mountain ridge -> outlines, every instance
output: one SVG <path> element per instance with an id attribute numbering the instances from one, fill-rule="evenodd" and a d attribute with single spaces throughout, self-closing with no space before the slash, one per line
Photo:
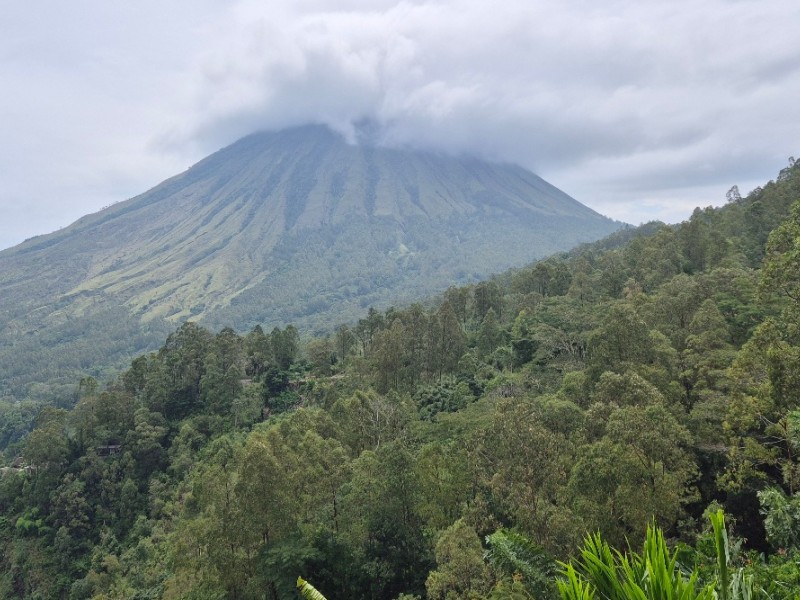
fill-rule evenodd
<path id="1" fill-rule="evenodd" d="M 324 126 L 313 125 L 277 132 L 263 132 L 244 137 L 140 195 L 84 217 L 54 233 L 30 239 L 0 253 L 0 335 L 10 340 L 28 336 L 45 327 L 61 327 L 99 311 L 122 306 L 131 318 L 146 323 L 166 320 L 172 324 L 190 318 L 219 326 L 231 325 L 239 329 L 291 322 L 312 329 L 354 318 L 367 306 L 409 301 L 434 294 L 453 284 L 467 283 L 613 232 L 621 225 L 591 210 L 537 176 L 517 166 L 485 162 L 478 159 L 351 144 Z"/>

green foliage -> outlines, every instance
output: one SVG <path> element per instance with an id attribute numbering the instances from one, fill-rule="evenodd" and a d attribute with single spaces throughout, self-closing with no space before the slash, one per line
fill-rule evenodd
<path id="1" fill-rule="evenodd" d="M 460 519 L 443 531 L 435 546 L 435 553 L 437 568 L 431 571 L 425 583 L 428 598 L 432 600 L 466 600 L 484 597 L 491 584 L 488 568 L 483 560 L 481 542 L 474 529 Z"/>
<path id="2" fill-rule="evenodd" d="M 301 577 L 297 577 L 297 587 L 300 593 L 305 600 L 326 600 L 326 598 L 310 584 L 304 580 Z"/>
<path id="3" fill-rule="evenodd" d="M 670 552 L 661 530 L 653 525 L 647 528 L 642 554 L 631 553 L 625 554 L 611 548 L 598 534 L 586 537 L 578 560 L 564 566 L 565 580 L 559 583 L 559 590 L 564 600 L 599 597 L 614 600 L 642 599 L 665 600 L 674 598 L 708 600 L 715 598 L 715 584 L 700 585 L 698 572 L 685 575 L 677 560 L 677 552 Z"/>
<path id="4" fill-rule="evenodd" d="M 761 511 L 765 518 L 764 523 L 768 541 L 777 549 L 789 550 L 793 549 L 800 550 L 800 493 L 788 498 L 779 488 L 771 487 L 758 492 L 758 496 L 761 507 Z"/>
<path id="5" fill-rule="evenodd" d="M 17 519 L 14 525 L 17 531 L 24 535 L 41 535 L 47 531 L 44 519 L 38 516 L 40 511 L 35 507 L 27 509 L 22 515 L 20 515 Z"/>
<path id="6" fill-rule="evenodd" d="M 688 223 L 674 227 L 650 225 L 471 287 L 451 288 L 439 299 L 401 309 L 369 310 L 330 337 L 303 338 L 293 326 L 214 333 L 195 323 L 182 324 L 157 352 L 139 356 L 115 381 L 87 371 L 66 386 L 31 386 L 33 401 L 0 400 L 0 435 L 10 443 L 0 478 L 0 596 L 10 598 L 224 598 L 280 600 L 294 596 L 297 573 L 309 573 L 328 596 L 360 599 L 412 597 L 522 599 L 550 597 L 556 594 L 548 556 L 568 562 L 586 531 L 594 531 L 557 583 L 563 597 L 707 597 L 710 588 L 718 598 L 795 597 L 800 589 L 797 548 L 800 427 L 798 405 L 800 341 L 791 297 L 780 290 L 795 283 L 797 271 L 756 271 L 759 252 L 772 265 L 792 258 L 791 234 L 781 231 L 766 254 L 762 244 L 788 213 L 798 174 L 795 166 L 781 180 L 717 210 L 697 210 Z M 711 527 L 698 531 L 703 507 L 721 498 L 736 527 L 735 538 L 714 508 Z M 642 554 L 613 551 L 645 534 Z M 397 256 L 411 270 L 413 257 Z"/>
<path id="7" fill-rule="evenodd" d="M 761 588 L 756 587 L 752 574 L 746 574 L 744 569 L 740 568 L 732 571 L 731 566 L 731 556 L 727 530 L 725 524 L 724 512 L 720 509 L 714 512 L 709 513 L 709 518 L 712 524 L 716 554 L 716 580 L 715 585 L 717 596 L 720 600 L 750 600 L 764 597 L 768 597 L 765 591 Z"/>
<path id="8" fill-rule="evenodd" d="M 501 529 L 486 537 L 486 542 L 488 549 L 486 555 L 487 560 L 494 570 L 510 578 L 516 583 L 520 584 L 533 598 L 544 598 L 553 597 L 555 591 L 554 587 L 555 563 L 541 548 L 519 533 L 509 530 Z"/>
<path id="9" fill-rule="evenodd" d="M 465 408 L 468 403 L 475 400 L 467 382 L 459 382 L 458 384 L 446 383 L 432 384 L 418 389 L 413 397 L 419 409 L 419 417 L 424 420 L 433 420 L 438 413 L 445 412 L 455 412 Z"/>
<path id="10" fill-rule="evenodd" d="M 558 580 L 557 583 L 560 595 L 565 600 L 593 600 L 595 597 L 595 591 L 590 582 L 579 577 L 573 565 L 570 564 L 565 567 L 564 574 L 564 578 Z"/>
<path id="11" fill-rule="evenodd" d="M 789 318 L 794 321 L 800 314 L 800 284 L 796 275 L 800 269 L 800 200 L 793 205 L 790 216 L 769 235 L 762 273 L 762 293 L 774 292 L 786 297 L 789 301 L 786 307 Z"/>

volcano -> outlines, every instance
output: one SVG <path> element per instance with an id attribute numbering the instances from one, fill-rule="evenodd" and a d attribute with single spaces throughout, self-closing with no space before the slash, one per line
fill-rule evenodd
<path id="1" fill-rule="evenodd" d="M 366 308 L 402 304 L 439 293 L 451 285 L 467 283 L 607 235 L 620 227 L 522 167 L 424 152 L 351 144 L 325 126 L 308 126 L 245 137 L 141 195 L 85 217 L 55 233 L 34 238 L 0 253 L 0 380 L 18 382 L 18 363 L 29 349 L 46 349 L 67 371 L 80 370 L 81 364 L 69 365 L 70 348 L 90 345 L 106 363 L 158 345 L 166 332 L 188 318 L 212 327 L 231 326 L 239 330 L 292 323 L 302 329 L 323 331 L 364 315 Z"/>

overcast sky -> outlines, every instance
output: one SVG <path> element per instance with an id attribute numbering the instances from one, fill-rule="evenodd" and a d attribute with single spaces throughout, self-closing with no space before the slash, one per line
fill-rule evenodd
<path id="1" fill-rule="evenodd" d="M 171 0 L 36 2 L 0 2 L 0 249 L 66 225 L 83 215 L 142 192 L 247 133 L 313 122 L 329 124 L 354 140 L 357 123 L 371 122 L 382 143 L 477 155 L 524 165 L 584 203 L 613 218 L 636 224 L 656 218 L 674 223 L 686 219 L 694 206 L 724 203 L 726 190 L 737 183 L 743 193 L 775 177 L 791 155 L 800 154 L 800 3 L 795 0 L 616 0 L 396 1 L 295 1 Z"/>

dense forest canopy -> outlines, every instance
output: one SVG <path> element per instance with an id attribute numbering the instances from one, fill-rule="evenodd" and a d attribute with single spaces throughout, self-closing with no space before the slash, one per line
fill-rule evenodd
<path id="1" fill-rule="evenodd" d="M 717 508 L 724 507 L 731 533 L 724 546 L 735 579 L 779 599 L 800 595 L 800 167 L 792 163 L 775 180 L 743 197 L 733 190 L 724 208 L 698 209 L 679 227 L 650 224 L 474 285 L 450 289 L 434 302 L 368 314 L 328 336 L 303 341 L 293 326 L 212 332 L 189 321 L 170 335 L 160 351 L 138 357 L 120 377 L 104 383 L 87 376 L 77 384 L 74 407 L 3 403 L 0 436 L 8 463 L 0 484 L 0 597 L 9 598 L 115 599 L 119 598 L 276 599 L 294 597 L 299 574 L 330 598 L 503 598 L 592 597 L 586 557 L 648 537 L 642 556 L 673 557 L 695 573 L 686 580 L 699 598 L 728 589 L 724 563 L 713 567 L 724 533 Z M 578 562 L 557 584 L 557 560 Z"/>

